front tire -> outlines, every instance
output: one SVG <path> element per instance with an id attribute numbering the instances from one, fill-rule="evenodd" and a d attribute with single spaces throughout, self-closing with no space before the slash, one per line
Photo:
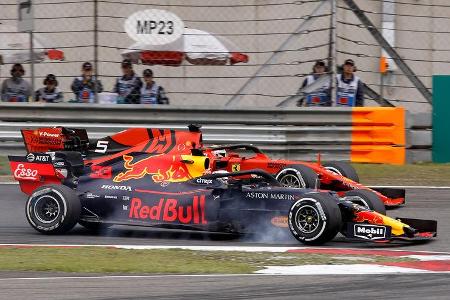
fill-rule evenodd
<path id="1" fill-rule="evenodd" d="M 381 214 L 386 215 L 386 209 L 384 204 L 378 196 L 373 192 L 369 190 L 361 190 L 355 189 L 357 190 L 351 190 L 345 193 L 346 198 L 348 196 L 356 198 L 353 200 L 349 200 L 364 207 L 377 212 Z"/>
<path id="2" fill-rule="evenodd" d="M 327 169 L 328 171 L 341 175 L 350 179 L 358 183 L 360 182 L 359 176 L 357 174 L 356 170 L 349 164 L 345 162 L 339 161 L 335 161 L 331 162 L 323 163 L 323 167 Z"/>
<path id="3" fill-rule="evenodd" d="M 26 217 L 31 226 L 36 230 L 45 234 L 59 234 L 64 233 L 72 229 L 79 219 L 81 208 L 80 200 L 73 190 L 63 185 L 50 185 L 46 186 L 43 186 L 35 190 L 32 195 L 28 198 L 26 205 Z"/>
<path id="4" fill-rule="evenodd" d="M 288 219 L 288 224 L 291 232 L 297 240 L 306 245 L 321 245 L 333 239 L 339 231 L 342 225 L 342 217 L 337 202 L 338 201 L 329 194 L 307 194 L 293 204 L 290 209 Z"/>
<path id="5" fill-rule="evenodd" d="M 316 172 L 310 168 L 306 166 L 302 165 L 290 165 L 279 171 L 276 176 L 276 180 L 280 182 L 284 187 L 297 188 L 319 188 L 320 183 Z"/>

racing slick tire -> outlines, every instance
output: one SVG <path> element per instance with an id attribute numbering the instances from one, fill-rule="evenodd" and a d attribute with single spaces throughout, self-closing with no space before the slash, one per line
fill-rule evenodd
<path id="1" fill-rule="evenodd" d="M 339 161 L 335 161 L 331 162 L 327 162 L 323 164 L 323 167 L 330 171 L 351 179 L 351 180 L 359 183 L 360 181 L 359 177 L 355 169 L 349 164 L 345 162 Z"/>
<path id="2" fill-rule="evenodd" d="M 111 224 L 107 224 L 99 222 L 82 221 L 78 221 L 79 224 L 85 228 L 93 232 L 97 233 L 107 229 L 113 225 Z"/>
<path id="3" fill-rule="evenodd" d="M 320 182 L 317 173 L 309 167 L 302 165 L 291 165 L 287 166 L 278 172 L 276 176 L 276 180 L 281 183 L 284 187 L 299 188 L 319 188 Z"/>
<path id="4" fill-rule="evenodd" d="M 61 185 L 48 185 L 37 188 L 28 199 L 25 206 L 26 217 L 31 226 L 36 230 L 45 234 L 62 234 L 72 229 L 76 224 L 79 218 L 81 210 L 80 200 L 73 190 L 68 187 Z"/>
<path id="5" fill-rule="evenodd" d="M 378 196 L 373 192 L 369 190 L 358 189 L 354 190 L 351 190 L 345 193 L 345 196 L 352 196 L 361 198 L 355 201 L 352 201 L 369 209 L 377 212 L 384 215 L 386 214 L 386 209 L 384 204 Z"/>
<path id="6" fill-rule="evenodd" d="M 341 212 L 337 204 L 337 200 L 330 195 L 317 193 L 315 194 L 305 195 L 291 206 L 288 217 L 288 225 L 291 232 L 297 240 L 306 245 L 321 245 L 333 239 L 339 231 L 342 225 L 342 219 Z"/>

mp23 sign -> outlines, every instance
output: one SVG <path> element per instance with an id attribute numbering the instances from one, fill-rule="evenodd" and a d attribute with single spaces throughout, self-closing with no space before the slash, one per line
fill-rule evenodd
<path id="1" fill-rule="evenodd" d="M 149 10 L 138 11 L 127 18 L 124 25 L 125 30 L 129 37 L 136 41 L 137 43 L 147 45 L 162 45 L 172 43 L 181 37 L 184 31 L 184 23 L 178 16 L 168 11 L 156 9 L 147 9 Z"/>

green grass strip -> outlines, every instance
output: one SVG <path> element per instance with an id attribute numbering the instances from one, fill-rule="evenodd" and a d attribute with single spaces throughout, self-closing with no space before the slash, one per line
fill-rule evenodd
<path id="1" fill-rule="evenodd" d="M 9 175 L 11 174 L 10 171 L 8 158 L 5 156 L 0 156 L 0 176 L 5 175 Z"/>
<path id="2" fill-rule="evenodd" d="M 408 164 L 399 166 L 395 165 L 373 164 L 353 164 L 362 183 L 368 185 L 434 185 L 438 186 L 441 185 L 450 186 L 450 164 L 420 163 L 422 164 Z"/>
<path id="3" fill-rule="evenodd" d="M 132 250 L 109 248 L 86 247 L 80 248 L 48 248 L 43 247 L 23 248 L 8 247 L 0 249 L 0 271 L 42 271 L 84 273 L 140 274 L 247 274 L 262 269 L 266 266 L 289 266 L 315 264 L 343 264 L 410 261 L 415 260 L 395 257 L 369 256 L 360 255 L 343 256 L 320 254 L 287 253 L 210 251 L 197 251 L 177 249 L 149 250 Z"/>

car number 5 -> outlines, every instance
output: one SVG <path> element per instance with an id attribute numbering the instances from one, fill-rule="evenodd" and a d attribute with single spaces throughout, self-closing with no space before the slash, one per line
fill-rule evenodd
<path id="1" fill-rule="evenodd" d="M 102 154 L 106 153 L 108 147 L 109 141 L 98 141 L 97 144 L 95 151 L 97 153 L 102 153 Z"/>

